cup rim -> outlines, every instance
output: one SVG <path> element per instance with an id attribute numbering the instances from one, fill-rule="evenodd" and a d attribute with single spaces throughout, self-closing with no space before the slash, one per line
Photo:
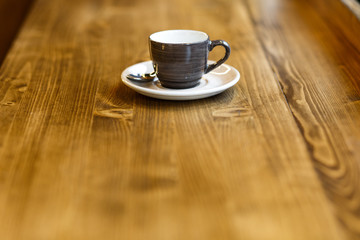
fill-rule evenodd
<path id="1" fill-rule="evenodd" d="M 208 34 L 202 31 L 195 30 L 181 29 L 172 29 L 170 30 L 166 30 L 160 31 L 153 33 L 149 36 L 149 39 L 150 41 L 162 44 L 177 45 L 189 45 L 202 43 L 210 40 Z M 204 40 L 195 41 L 189 42 L 168 42 L 155 40 L 153 39 L 154 35 L 166 32 L 176 32 L 174 31 L 182 32 L 180 31 L 187 32 L 194 32 L 199 33 L 205 35 L 206 39 Z"/>

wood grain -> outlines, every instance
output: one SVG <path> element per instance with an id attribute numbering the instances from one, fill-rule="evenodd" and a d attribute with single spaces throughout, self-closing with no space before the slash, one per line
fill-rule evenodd
<path id="1" fill-rule="evenodd" d="M 358 23 L 346 24 L 350 17 L 330 19 L 331 14 L 323 10 L 321 1 L 279 0 L 234 1 L 220 0 L 123 1 L 77 0 L 37 0 L 0 70 L 0 233 L 3 239 L 280 239 L 357 239 L 360 235 L 359 196 L 360 100 L 360 65 Z M 149 59 L 147 40 L 148 34 L 165 29 L 193 29 L 207 32 L 211 39 L 223 39 L 230 43 L 233 52 L 227 63 L 238 69 L 242 76 L 238 84 L 220 95 L 202 100 L 183 102 L 162 101 L 141 96 L 121 84 L 121 71 L 129 65 Z M 330 3 L 329 11 L 347 12 L 345 5 Z M 224 52 L 214 50 L 209 58 L 218 59 Z"/>
<path id="2" fill-rule="evenodd" d="M 257 5 L 252 3 L 253 20 L 258 30 L 259 38 L 278 78 L 295 119 L 307 145 L 316 170 L 327 194 L 334 205 L 337 216 L 342 223 L 349 231 L 354 239 L 360 235 L 360 224 L 359 205 L 360 197 L 359 180 L 360 172 L 359 165 L 360 154 L 358 137 L 360 133 L 359 125 L 360 115 L 359 95 L 360 77 L 360 43 L 358 38 L 343 39 L 343 35 L 337 36 L 337 31 L 347 31 L 340 28 L 332 28 L 332 25 L 319 16 L 314 5 L 291 3 L 281 3 L 283 8 L 294 13 L 293 18 L 281 12 L 275 15 L 265 15 L 260 6 L 264 3 L 258 0 Z M 294 29 L 305 29 L 300 33 Z M 304 56 L 308 56 L 308 60 L 304 61 Z M 297 40 L 297 45 L 292 44 Z M 305 20 L 299 22 L 299 18 Z M 270 40 L 267 36 L 272 36 Z M 262 24 L 258 24 L 261 20 Z M 302 64 L 298 64 L 301 60 Z"/>

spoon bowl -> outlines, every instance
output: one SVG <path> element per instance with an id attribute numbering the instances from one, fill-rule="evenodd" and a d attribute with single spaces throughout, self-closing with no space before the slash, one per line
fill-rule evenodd
<path id="1" fill-rule="evenodd" d="M 156 72 L 151 72 L 153 73 L 135 74 L 137 75 L 133 74 L 128 74 L 127 77 L 129 80 L 144 82 L 146 82 L 153 81 L 156 76 Z"/>

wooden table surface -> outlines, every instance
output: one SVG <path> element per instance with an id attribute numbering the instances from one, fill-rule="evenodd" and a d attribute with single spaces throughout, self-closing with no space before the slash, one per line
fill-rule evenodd
<path id="1" fill-rule="evenodd" d="M 0 76 L 0 239 L 50 240 L 55 239 L 157 239 L 225 239 L 327 239 L 360 239 L 360 22 L 340 0 L 301 0 L 123 0 L 119 1 L 85 0 L 37 0 L 33 4 L 1 67 Z M 152 99 L 135 93 L 121 82 L 120 75 L 127 66 L 149 59 L 147 38 L 150 33 L 166 29 L 195 29 L 207 32 L 212 39 L 225 39 L 233 49 L 228 63 L 239 70 L 242 78 L 234 87 L 217 96 L 201 100 L 177 102 Z M 220 47 L 209 58 L 216 59 L 224 53 Z"/>

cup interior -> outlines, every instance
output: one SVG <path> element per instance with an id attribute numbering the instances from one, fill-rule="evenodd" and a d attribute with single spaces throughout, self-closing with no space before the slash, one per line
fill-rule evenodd
<path id="1" fill-rule="evenodd" d="M 207 40 L 209 36 L 205 33 L 200 31 L 190 30 L 167 30 L 165 31 L 157 32 L 150 35 L 150 40 L 161 43 L 172 44 L 190 44 L 202 42 Z"/>

